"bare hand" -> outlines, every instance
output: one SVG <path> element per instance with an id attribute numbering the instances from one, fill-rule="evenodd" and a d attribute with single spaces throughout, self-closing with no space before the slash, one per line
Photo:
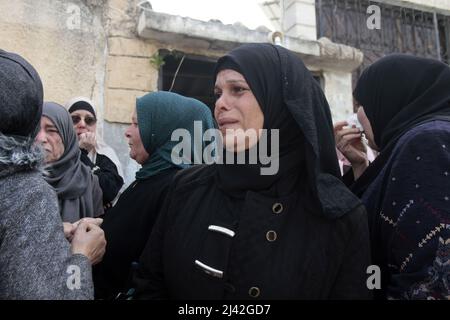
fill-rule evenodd
<path id="1" fill-rule="evenodd" d="M 103 219 L 102 218 L 98 218 L 86 217 L 79 220 L 72 224 L 75 228 L 79 226 L 81 223 L 85 223 L 94 224 L 98 226 L 102 226 L 101 225 L 103 221 Z"/>
<path id="2" fill-rule="evenodd" d="M 74 224 L 66 222 L 63 222 L 64 232 L 65 237 L 70 243 L 72 240 L 74 232 L 75 234 L 76 227 L 74 227 Z"/>
<path id="3" fill-rule="evenodd" d="M 98 226 L 102 225 L 103 219 L 99 218 L 94 218 L 86 217 L 88 218 L 83 218 L 73 223 L 63 222 L 64 232 L 65 238 L 70 242 L 72 242 L 73 237 L 77 228 L 79 224 L 84 222 L 94 224 Z"/>
<path id="4" fill-rule="evenodd" d="M 344 129 L 343 127 L 348 125 L 347 121 L 343 121 L 335 124 L 334 129 L 336 144 L 337 149 L 345 156 L 352 165 L 352 166 L 356 165 L 357 166 L 363 164 L 368 163 L 367 154 L 367 149 L 362 140 L 362 133 L 359 129 L 355 127 Z"/>
<path id="5" fill-rule="evenodd" d="M 104 235 L 104 231 L 98 226 L 91 223 L 81 222 L 76 229 L 74 236 L 72 240 L 72 254 L 82 254 L 86 256 L 90 261 L 92 265 L 99 263 L 102 259 L 105 252 L 106 246 L 106 240 Z"/>
<path id="6" fill-rule="evenodd" d="M 95 133 L 91 132 L 88 132 L 80 134 L 79 139 L 79 147 L 89 152 L 94 149 L 95 149 L 96 142 L 96 138 Z"/>

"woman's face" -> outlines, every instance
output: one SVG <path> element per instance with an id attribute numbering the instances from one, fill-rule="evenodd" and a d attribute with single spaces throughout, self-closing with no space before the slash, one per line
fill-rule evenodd
<path id="1" fill-rule="evenodd" d="M 140 164 L 144 164 L 149 157 L 149 155 L 145 149 L 142 142 L 140 135 L 137 119 L 136 111 L 134 111 L 132 117 L 132 122 L 125 132 L 125 135 L 128 140 L 128 142 L 130 149 L 130 157 Z"/>
<path id="2" fill-rule="evenodd" d="M 60 159 L 63 154 L 65 150 L 64 144 L 58 130 L 52 121 L 44 115 L 41 119 L 40 130 L 36 138 L 36 142 L 41 143 L 45 151 L 45 163 L 47 164 L 52 163 Z"/>
<path id="3" fill-rule="evenodd" d="M 357 115 L 358 119 L 362 126 L 364 130 L 365 135 L 369 143 L 368 143 L 370 148 L 377 151 L 379 150 L 374 140 L 374 136 L 372 128 L 369 120 L 362 106 L 360 106 L 357 111 Z"/>
<path id="4" fill-rule="evenodd" d="M 90 112 L 85 110 L 77 110 L 73 112 L 72 111 L 71 115 L 74 126 L 74 128 L 78 137 L 83 133 L 90 132 L 96 133 L 96 119 L 94 115 Z"/>
<path id="5" fill-rule="evenodd" d="M 243 75 L 231 69 L 226 69 L 219 72 L 217 76 L 214 91 L 217 99 L 215 105 L 214 115 L 224 139 L 225 148 L 230 151 L 239 152 L 250 148 L 256 144 L 261 134 L 264 122 L 264 116 L 258 103 Z"/>

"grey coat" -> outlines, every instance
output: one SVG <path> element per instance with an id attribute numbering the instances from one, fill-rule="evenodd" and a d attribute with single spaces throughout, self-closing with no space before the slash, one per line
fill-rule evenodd
<path id="1" fill-rule="evenodd" d="M 36 168 L 39 164 L 39 154 L 28 147 L 0 134 L 0 299 L 93 299 L 93 291 L 91 265 L 87 258 L 82 255 L 71 255 L 69 242 L 64 237 L 63 228 L 58 206 L 57 196 L 43 178 L 41 172 Z M 76 278 L 79 270 L 79 283 Z"/>

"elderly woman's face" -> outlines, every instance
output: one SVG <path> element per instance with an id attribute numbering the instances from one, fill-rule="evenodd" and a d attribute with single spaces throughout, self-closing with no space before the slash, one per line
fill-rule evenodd
<path id="1" fill-rule="evenodd" d="M 217 76 L 214 91 L 217 99 L 215 105 L 214 115 L 224 139 L 225 148 L 230 151 L 232 150 L 239 152 L 249 148 L 256 144 L 260 136 L 264 121 L 264 116 L 258 103 L 243 75 L 231 69 L 226 69 L 219 72 Z M 255 139 L 251 139 L 247 133 L 242 140 L 244 131 L 250 132 L 254 132 L 256 135 Z"/>
<path id="2" fill-rule="evenodd" d="M 37 142 L 42 144 L 45 151 L 45 163 L 48 164 L 56 161 L 60 159 L 63 154 L 65 150 L 64 144 L 58 130 L 52 121 L 44 115 L 41 119 L 40 130 L 36 138 Z"/>
<path id="3" fill-rule="evenodd" d="M 96 131 L 96 119 L 94 115 L 90 112 L 85 110 L 77 110 L 73 112 L 72 111 L 71 116 L 77 136 L 79 137 L 81 133 L 91 132 L 95 133 Z"/>
<path id="4" fill-rule="evenodd" d="M 144 164 L 149 157 L 149 155 L 145 149 L 140 135 L 140 134 L 136 112 L 135 110 L 132 116 L 132 122 L 125 132 L 125 135 L 128 140 L 128 142 L 130 149 L 130 157 L 140 164 Z"/>

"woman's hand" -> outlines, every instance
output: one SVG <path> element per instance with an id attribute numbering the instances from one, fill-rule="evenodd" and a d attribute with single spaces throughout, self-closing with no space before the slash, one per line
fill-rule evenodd
<path id="1" fill-rule="evenodd" d="M 79 146 L 80 148 L 85 150 L 89 153 L 91 150 L 95 149 L 96 142 L 96 138 L 95 133 L 91 132 L 88 132 L 80 134 L 79 139 Z"/>
<path id="2" fill-rule="evenodd" d="M 359 177 L 369 165 L 369 162 L 367 156 L 367 149 L 362 140 L 362 133 L 359 129 L 355 127 L 345 129 L 343 128 L 349 124 L 345 121 L 337 122 L 334 126 L 334 131 L 337 149 L 344 155 L 351 164 L 354 173 L 355 179 L 359 178 Z"/>
<path id="3" fill-rule="evenodd" d="M 84 223 L 88 223 L 93 224 L 99 226 L 101 226 L 103 219 L 99 218 L 95 218 L 87 217 L 79 220 L 72 224 L 76 227 L 74 228 L 78 227 L 79 224 Z"/>
<path id="4" fill-rule="evenodd" d="M 103 230 L 95 224 L 85 222 L 81 222 L 77 227 L 72 240 L 71 247 L 73 254 L 81 254 L 86 256 L 90 261 L 92 265 L 99 263 L 102 259 L 105 252 L 106 246 L 106 241 Z"/>
<path id="5" fill-rule="evenodd" d="M 73 235 L 76 229 L 72 223 L 63 222 L 64 232 L 65 238 L 70 242 L 72 241 Z"/>
<path id="6" fill-rule="evenodd" d="M 92 218 L 86 217 L 88 218 L 83 218 L 79 220 L 74 223 L 63 222 L 64 232 L 65 238 L 70 242 L 72 242 L 73 237 L 77 228 L 79 224 L 84 222 L 86 223 L 90 223 L 99 226 L 103 223 L 103 219 L 99 218 Z"/>

